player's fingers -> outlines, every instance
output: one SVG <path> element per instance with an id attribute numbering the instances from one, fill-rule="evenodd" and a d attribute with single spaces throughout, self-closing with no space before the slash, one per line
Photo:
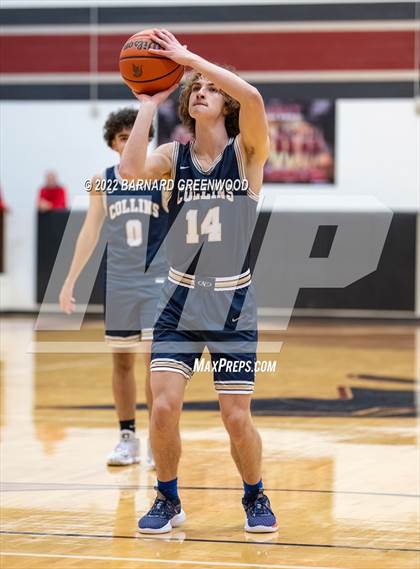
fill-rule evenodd
<path id="1" fill-rule="evenodd" d="M 151 34 L 150 36 L 154 43 L 156 43 L 161 46 L 164 40 L 155 34 Z"/>
<path id="2" fill-rule="evenodd" d="M 164 54 L 166 58 L 172 59 L 175 54 L 173 50 L 168 48 L 164 48 L 162 49 L 156 50 L 150 49 L 148 50 L 151 55 L 158 55 L 162 56 Z"/>
<path id="3" fill-rule="evenodd" d="M 166 40 L 159 37 L 153 34 L 151 34 L 151 37 L 155 43 L 158 43 L 161 47 L 165 48 L 169 45 Z M 150 51 L 151 51 L 151 49 L 147 50 Z"/>
<path id="4" fill-rule="evenodd" d="M 165 29 L 161 29 L 160 32 L 162 36 L 169 39 L 173 39 L 173 37 L 168 30 Z"/>
<path id="5" fill-rule="evenodd" d="M 174 44 L 180 45 L 179 41 L 177 39 L 172 33 L 165 29 L 164 29 L 162 30 L 161 31 L 161 37 L 171 44 L 176 43 Z"/>
<path id="6" fill-rule="evenodd" d="M 135 92 L 137 91 L 132 90 L 132 92 L 136 99 L 140 101 L 141 102 L 146 101 L 150 98 L 148 97 L 150 96 L 139 93 Z M 159 51 L 161 51 L 160 49 Z"/>
<path id="7" fill-rule="evenodd" d="M 155 28 L 154 27 L 153 32 L 159 35 L 163 35 L 163 36 L 167 35 L 167 30 L 166 30 L 162 28 Z"/>
<path id="8" fill-rule="evenodd" d="M 151 32 L 150 37 L 156 41 L 156 39 L 165 39 L 165 37 L 161 35 L 159 29 L 153 29 Z"/>
<path id="9" fill-rule="evenodd" d="M 166 29 L 162 29 L 162 32 L 167 35 L 170 39 L 174 41 L 178 41 L 176 37 L 168 30 Z"/>
<path id="10" fill-rule="evenodd" d="M 162 55 L 162 49 L 148 49 L 148 52 L 153 55 Z M 165 55 L 168 57 L 170 57 L 168 50 L 165 49 Z M 164 47 L 163 45 L 162 47 Z"/>
<path id="11" fill-rule="evenodd" d="M 160 39 L 160 40 L 167 41 L 171 38 L 164 33 L 163 34 L 163 30 L 159 29 L 154 29 L 152 35 L 151 33 L 152 38 L 153 36 Z"/>

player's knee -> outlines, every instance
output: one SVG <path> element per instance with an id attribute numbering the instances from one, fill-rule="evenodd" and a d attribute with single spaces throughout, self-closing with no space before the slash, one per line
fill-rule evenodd
<path id="1" fill-rule="evenodd" d="M 179 405 L 174 401 L 168 398 L 164 397 L 159 397 L 153 401 L 152 414 L 152 420 L 155 427 L 159 429 L 163 429 L 173 427 L 177 422 L 179 418 L 180 410 Z"/>
<path id="2" fill-rule="evenodd" d="M 249 413 L 247 410 L 237 409 L 230 409 L 228 410 L 222 411 L 222 418 L 226 428 L 231 436 L 235 438 L 243 435 L 250 419 Z"/>
<path id="3" fill-rule="evenodd" d="M 134 367 L 134 358 L 133 354 L 125 353 L 113 353 L 113 359 L 114 371 L 120 375 L 124 375 L 132 372 Z"/>

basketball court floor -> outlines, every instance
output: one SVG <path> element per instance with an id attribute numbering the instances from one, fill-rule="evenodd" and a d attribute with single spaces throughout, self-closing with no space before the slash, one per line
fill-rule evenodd
<path id="1" fill-rule="evenodd" d="M 187 523 L 167 535 L 147 537 L 136 532 L 137 520 L 154 498 L 155 473 L 143 464 L 124 468 L 107 468 L 105 458 L 116 443 L 117 433 L 110 383 L 111 357 L 103 351 L 101 322 L 88 320 L 81 332 L 34 332 L 31 317 L 5 318 L 2 325 L 1 444 L 2 569 L 81 568 L 266 568 L 414 569 L 419 567 L 419 468 L 416 381 L 416 352 L 420 347 L 418 329 L 413 323 L 294 319 L 286 332 L 277 332 L 275 322 L 263 323 L 265 331 L 261 334 L 260 359 L 276 360 L 277 371 L 258 374 L 254 405 L 255 420 L 264 441 L 263 479 L 281 528 L 275 534 L 245 534 L 241 482 L 230 457 L 228 439 L 219 417 L 210 372 L 196 373 L 187 390 L 182 422 L 183 450 L 179 478 Z M 145 453 L 146 421 L 142 377 L 144 367 L 139 358 L 137 369 L 140 402 L 137 420 Z"/>

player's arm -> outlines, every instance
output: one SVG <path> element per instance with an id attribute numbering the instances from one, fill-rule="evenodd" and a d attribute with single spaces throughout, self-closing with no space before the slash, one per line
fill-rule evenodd
<path id="1" fill-rule="evenodd" d="M 180 44 L 173 34 L 166 30 L 154 29 L 152 37 L 162 48 L 167 57 L 180 64 L 188 66 L 201 73 L 218 87 L 240 103 L 240 141 L 246 155 L 246 159 L 255 163 L 264 164 L 268 157 L 269 149 L 268 123 L 265 111 L 263 98 L 257 89 L 235 74 L 226 69 L 220 67 L 191 52 L 184 46 Z M 148 52 L 162 55 L 162 50 L 152 50 Z"/>
<path id="2" fill-rule="evenodd" d="M 140 102 L 140 107 L 134 124 L 121 156 L 119 168 L 119 174 L 121 178 L 131 180 L 143 180 L 168 179 L 171 175 L 173 143 L 168 143 L 160 146 L 148 155 L 147 152 L 149 140 L 149 130 L 155 113 L 159 105 L 174 91 L 177 86 L 172 87 L 172 88 L 152 96 L 133 93 Z"/>
<path id="3" fill-rule="evenodd" d="M 59 297 L 60 309 L 67 314 L 74 312 L 75 306 L 75 299 L 73 295 L 74 287 L 79 276 L 85 266 L 89 260 L 97 244 L 105 216 L 105 211 L 103 201 L 103 194 L 96 190 L 99 186 L 101 176 L 95 176 L 92 180 L 92 192 L 89 199 L 89 206 L 86 217 L 77 240 L 73 257 L 69 271 L 62 288 Z"/>

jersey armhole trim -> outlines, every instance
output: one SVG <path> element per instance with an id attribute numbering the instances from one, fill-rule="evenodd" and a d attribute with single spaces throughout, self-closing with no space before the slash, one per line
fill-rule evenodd
<path id="1" fill-rule="evenodd" d="M 175 184 L 177 164 L 179 151 L 179 142 L 174 140 L 173 144 L 171 160 L 171 178 Z M 162 192 L 162 198 L 161 200 L 162 206 L 166 213 L 170 212 L 169 211 L 169 203 L 173 190 L 164 189 Z"/>
<path id="2" fill-rule="evenodd" d="M 239 136 L 236 136 L 234 142 L 234 147 L 238 165 L 239 173 L 242 180 L 247 179 L 246 176 L 244 165 L 243 157 L 239 142 Z M 248 197 L 254 201 L 258 203 L 260 195 L 256 193 L 248 186 L 247 193 Z"/>
<path id="3" fill-rule="evenodd" d="M 179 143 L 178 141 L 174 141 L 173 145 L 171 163 L 171 176 L 174 181 L 175 181 L 177 163 L 179 151 Z"/>
<path id="4" fill-rule="evenodd" d="M 234 142 L 234 148 L 238 166 L 239 172 L 241 179 L 242 180 L 246 179 L 245 170 L 243 162 L 242 153 L 240 147 L 239 141 L 239 137 L 237 136 L 236 135 Z"/>

